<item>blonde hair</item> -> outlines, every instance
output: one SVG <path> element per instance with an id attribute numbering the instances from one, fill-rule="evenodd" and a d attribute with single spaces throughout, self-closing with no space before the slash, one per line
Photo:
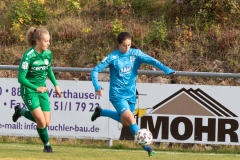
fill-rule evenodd
<path id="1" fill-rule="evenodd" d="M 27 32 L 26 34 L 26 38 L 25 40 L 27 44 L 28 45 L 34 47 L 36 44 L 36 40 L 41 40 L 42 34 L 49 34 L 49 31 L 47 29 L 43 28 L 30 27 Z"/>

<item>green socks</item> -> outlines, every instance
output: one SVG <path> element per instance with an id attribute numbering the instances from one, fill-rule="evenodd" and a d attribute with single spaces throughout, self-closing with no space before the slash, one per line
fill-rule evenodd
<path id="1" fill-rule="evenodd" d="M 26 111 L 24 115 L 24 117 L 34 122 L 36 122 L 34 118 L 30 112 L 31 111 Z"/>
<path id="2" fill-rule="evenodd" d="M 34 118 L 30 112 L 30 111 L 23 109 L 21 109 L 18 114 L 22 116 L 23 116 L 29 120 L 30 120 L 34 122 L 36 122 Z"/>
<path id="3" fill-rule="evenodd" d="M 38 132 L 40 138 L 44 144 L 46 146 L 50 146 L 48 134 L 47 129 L 47 127 L 43 128 L 44 129 L 37 128 L 37 132 Z"/>
<path id="4" fill-rule="evenodd" d="M 42 129 L 38 128 L 37 129 L 38 134 L 40 138 L 44 144 L 46 146 L 50 146 L 48 134 L 47 129 L 47 127 L 46 127 Z M 29 120 L 34 121 L 32 122 L 36 122 L 30 111 L 23 109 L 22 109 L 17 113 L 22 116 L 23 116 Z"/>

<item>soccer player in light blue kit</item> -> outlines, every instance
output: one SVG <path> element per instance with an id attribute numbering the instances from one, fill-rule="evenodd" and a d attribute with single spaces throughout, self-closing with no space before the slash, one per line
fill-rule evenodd
<path id="1" fill-rule="evenodd" d="M 142 63 L 150 64 L 158 68 L 163 71 L 168 75 L 175 74 L 175 71 L 166 66 L 157 60 L 137 49 L 133 43 L 131 35 L 127 32 L 122 32 L 118 35 L 117 40 L 119 48 L 111 53 L 101 61 L 98 65 L 94 67 L 91 73 L 92 82 L 95 89 L 96 95 L 102 96 L 102 92 L 103 88 L 101 86 L 98 82 L 98 73 L 105 69 L 107 67 L 109 67 L 110 73 L 110 84 L 109 97 L 110 101 L 113 105 L 115 107 L 116 111 L 101 108 L 100 106 L 96 107 L 91 119 L 94 122 L 98 117 L 102 116 L 111 118 L 121 123 L 126 126 L 128 126 L 132 134 L 135 135 L 140 128 L 137 124 L 133 114 L 135 109 L 136 99 L 136 89 L 137 71 Z M 149 156 L 155 156 L 155 151 L 149 146 L 143 146 L 143 149 L 147 151 Z"/>

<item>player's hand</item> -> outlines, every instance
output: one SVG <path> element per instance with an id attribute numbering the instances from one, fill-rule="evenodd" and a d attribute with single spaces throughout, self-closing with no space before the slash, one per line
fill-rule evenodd
<path id="1" fill-rule="evenodd" d="M 95 95 L 103 96 L 102 90 L 104 90 L 102 87 L 101 89 L 95 92 Z"/>
<path id="2" fill-rule="evenodd" d="M 170 75 L 175 75 L 176 73 L 177 72 L 174 72 L 170 73 Z"/>
<path id="3" fill-rule="evenodd" d="M 58 95 L 60 99 L 62 96 L 62 94 L 59 86 L 57 86 L 55 87 L 55 91 Z"/>
<path id="4" fill-rule="evenodd" d="M 38 87 L 37 90 L 38 92 L 43 93 L 47 91 L 48 89 L 47 88 L 42 86 L 43 87 Z"/>

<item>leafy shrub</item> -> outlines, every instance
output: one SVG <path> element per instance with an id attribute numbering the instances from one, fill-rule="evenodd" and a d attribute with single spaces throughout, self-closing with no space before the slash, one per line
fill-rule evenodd
<path id="1" fill-rule="evenodd" d="M 168 35 L 167 31 L 166 24 L 164 16 L 162 16 L 162 18 L 158 21 L 153 21 L 153 25 L 151 30 L 147 38 L 147 42 L 149 43 L 154 41 L 159 42 L 166 43 L 167 41 L 167 35 Z"/>
<path id="2" fill-rule="evenodd" d="M 153 10 L 155 3 L 159 0 L 128 0 L 128 1 L 131 5 L 131 6 L 134 11 L 134 13 L 136 13 L 140 15 L 147 14 L 145 13 L 153 12 Z"/>
<path id="3" fill-rule="evenodd" d="M 15 0 L 10 3 L 10 11 L 8 15 L 9 19 L 11 22 L 11 27 L 10 29 L 17 40 L 21 42 L 21 41 L 25 40 L 23 38 L 22 31 L 24 28 L 24 32 L 27 26 L 28 27 L 34 25 L 41 25 L 46 23 L 46 20 L 47 12 L 44 7 L 45 0 Z"/>
<path id="4" fill-rule="evenodd" d="M 114 36 L 115 36 L 116 38 L 119 33 L 124 31 L 123 25 L 121 21 L 117 19 L 116 19 L 111 22 L 111 23 L 113 27 L 112 31 Z"/>
<path id="5" fill-rule="evenodd" d="M 99 12 L 102 16 L 109 17 L 117 17 L 115 16 L 119 17 L 123 16 L 123 17 L 130 14 L 131 10 L 131 4 L 125 0 L 98 0 L 98 5 L 97 5 L 99 8 Z"/>
<path id="6" fill-rule="evenodd" d="M 67 0 L 68 3 L 67 8 L 68 11 L 73 13 L 75 11 L 80 11 L 81 9 L 80 5 L 79 0 Z"/>
<path id="7" fill-rule="evenodd" d="M 108 14 L 122 14 L 122 12 L 127 12 L 127 13 L 131 12 L 128 10 L 132 10 L 134 14 L 135 13 L 139 15 L 143 15 L 147 13 L 153 12 L 155 4 L 159 1 L 158 0 L 98 0 L 98 5 L 101 11 L 108 12 L 110 13 Z M 123 11 L 126 10 L 128 11 Z"/>
<path id="8" fill-rule="evenodd" d="M 45 24 L 46 22 L 47 11 L 45 10 L 44 5 L 45 2 L 42 0 L 14 0 L 10 5 L 10 10 L 9 17 L 13 23 L 19 23 L 19 22 L 23 25 L 38 25 Z"/>

